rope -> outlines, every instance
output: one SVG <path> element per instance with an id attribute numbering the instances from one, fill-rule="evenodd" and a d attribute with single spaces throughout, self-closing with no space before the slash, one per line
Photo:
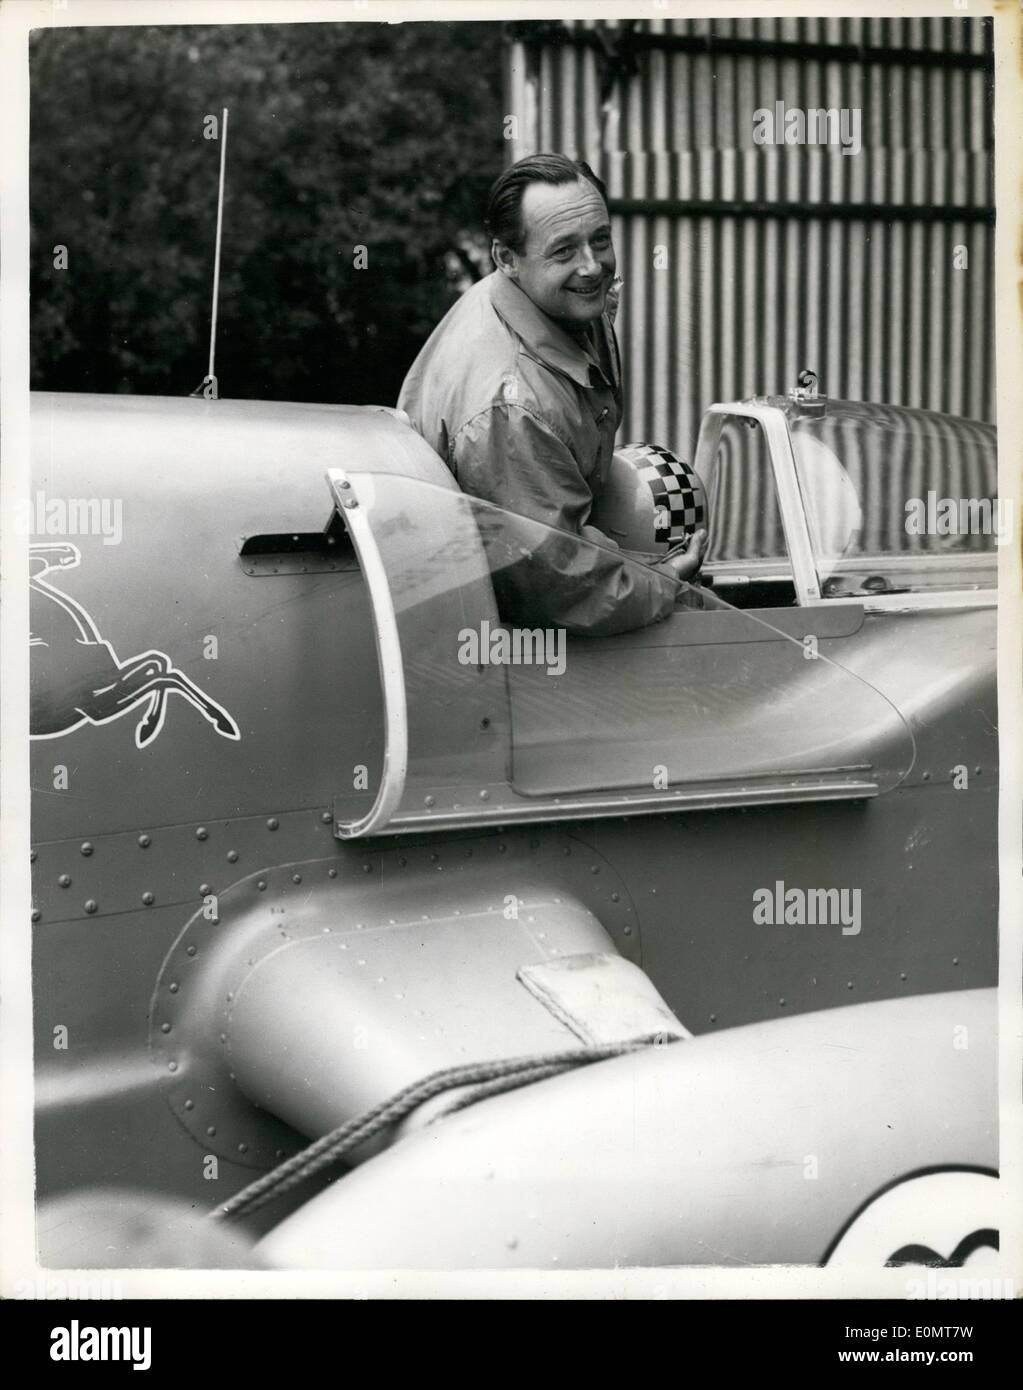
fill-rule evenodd
<path id="1" fill-rule="evenodd" d="M 646 1040 L 606 1045 L 551 1054 L 467 1064 L 440 1070 L 407 1086 L 399 1092 L 349 1120 L 241 1190 L 210 1214 L 213 1219 L 233 1219 L 252 1213 L 320 1173 L 386 1129 L 393 1127 L 422 1104 L 443 1092 L 468 1086 L 474 1088 L 443 1111 L 444 1116 L 493 1095 L 600 1061 L 649 1047 Z"/>
<path id="2" fill-rule="evenodd" d="M 498 1077 L 470 1089 L 460 1096 L 456 1097 L 433 1117 L 431 1124 L 491 1096 L 499 1094 L 546 1079 L 572 1069 L 572 1064 L 552 1062 L 539 1062 L 534 1066 L 508 1077 Z M 635 1044 L 624 1050 L 635 1050 L 640 1045 Z"/>

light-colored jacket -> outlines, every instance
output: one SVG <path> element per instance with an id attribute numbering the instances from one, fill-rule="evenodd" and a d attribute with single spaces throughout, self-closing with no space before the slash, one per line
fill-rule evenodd
<path id="1" fill-rule="evenodd" d="M 611 539 L 588 523 L 593 502 L 606 481 L 621 413 L 621 388 L 618 350 L 612 325 L 606 315 L 591 329 L 589 350 L 543 312 L 506 276 L 496 271 L 467 290 L 435 329 L 405 378 L 398 404 L 449 467 L 463 492 L 503 510 L 479 510 L 501 616 L 511 624 L 563 627 L 575 634 L 601 636 L 642 627 L 671 613 L 679 586 L 674 579 L 625 558 Z"/>

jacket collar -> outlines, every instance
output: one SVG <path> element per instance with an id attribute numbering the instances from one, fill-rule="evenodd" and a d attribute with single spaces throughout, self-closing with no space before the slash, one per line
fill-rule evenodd
<path id="1" fill-rule="evenodd" d="M 538 308 L 528 296 L 509 278 L 495 270 L 489 277 L 491 302 L 498 315 L 520 339 L 528 353 L 543 364 L 567 375 L 579 385 L 588 388 L 603 383 L 613 387 L 616 383 L 607 382 L 599 364 L 590 353 L 553 319 Z M 616 358 L 604 316 L 594 328 L 608 337 L 608 360 L 614 364 Z"/>

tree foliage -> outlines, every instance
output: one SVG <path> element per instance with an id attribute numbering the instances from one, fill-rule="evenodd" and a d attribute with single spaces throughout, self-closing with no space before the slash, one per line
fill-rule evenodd
<path id="1" fill-rule="evenodd" d="M 31 50 L 32 379 L 34 388 L 185 395 L 206 373 L 220 143 L 203 137 L 205 116 L 230 110 L 217 358 L 220 394 L 233 397 L 392 403 L 414 353 L 464 285 L 478 270 L 486 189 L 503 162 L 500 25 L 489 23 L 341 24 L 317 25 L 56 29 L 37 32 Z M 53 267 L 57 245 L 67 246 L 67 269 Z"/>

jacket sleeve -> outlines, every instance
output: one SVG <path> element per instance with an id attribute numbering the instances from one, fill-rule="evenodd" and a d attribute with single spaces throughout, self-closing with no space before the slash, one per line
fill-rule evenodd
<path id="1" fill-rule="evenodd" d="M 558 626 L 578 635 L 603 636 L 640 628 L 671 614 L 679 586 L 673 578 L 625 557 L 611 539 L 588 523 L 593 495 L 567 443 L 549 424 L 519 402 L 496 402 L 467 421 L 449 443 L 449 462 L 463 491 L 494 506 L 477 508 L 477 518 L 487 551 L 501 618 L 520 626 Z"/>

